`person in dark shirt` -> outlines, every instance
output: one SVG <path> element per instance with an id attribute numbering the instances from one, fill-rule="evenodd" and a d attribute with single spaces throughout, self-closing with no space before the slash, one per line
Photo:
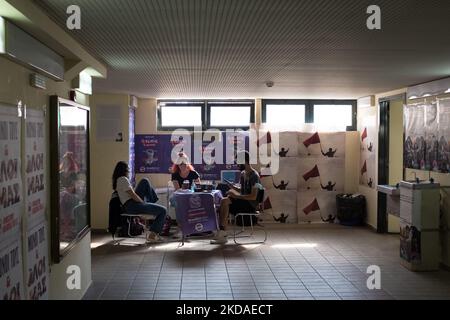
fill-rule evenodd
<path id="1" fill-rule="evenodd" d="M 185 186 L 189 189 L 191 188 L 193 183 L 200 184 L 200 178 L 199 174 L 195 171 L 193 166 L 189 162 L 187 155 L 183 153 L 180 153 L 176 162 L 172 168 L 172 174 L 171 181 L 173 182 L 175 190 L 177 190 L 183 187 L 183 181 L 189 181 L 189 186 Z"/>
<path id="2" fill-rule="evenodd" d="M 240 187 L 230 184 L 230 189 L 227 193 L 227 197 L 223 198 L 220 205 L 220 217 L 219 226 L 220 230 L 216 234 L 215 239 L 210 242 L 213 244 L 224 244 L 228 241 L 226 229 L 228 220 L 229 213 L 234 214 L 242 212 L 254 212 L 258 205 L 257 200 L 258 194 L 260 190 L 263 190 L 258 172 L 250 165 L 250 154 L 244 150 L 245 164 L 240 165 L 242 170 L 240 180 Z"/>

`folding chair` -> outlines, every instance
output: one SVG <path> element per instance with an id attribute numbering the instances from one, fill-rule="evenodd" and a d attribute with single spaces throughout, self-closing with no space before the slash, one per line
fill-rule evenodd
<path id="1" fill-rule="evenodd" d="M 261 188 L 258 192 L 256 202 L 257 200 L 258 205 L 254 212 L 237 213 L 235 216 L 233 226 L 233 239 L 236 244 L 254 244 L 265 243 L 267 239 L 267 233 L 266 229 L 264 225 L 258 222 L 264 207 L 263 206 L 264 196 L 265 190 Z M 255 231 L 254 226 L 259 226 L 264 233 L 264 239 L 261 241 L 246 242 L 244 243 L 236 241 L 239 238 L 248 238 L 253 237 Z M 250 223 L 249 229 L 251 229 L 250 234 L 239 236 L 237 236 L 241 234 L 246 233 L 246 227 L 244 221 L 244 217 L 248 216 Z M 240 216 L 242 224 L 240 232 L 236 232 L 237 222 Z M 253 217 L 257 218 L 256 219 L 256 225 L 253 224 Z"/>

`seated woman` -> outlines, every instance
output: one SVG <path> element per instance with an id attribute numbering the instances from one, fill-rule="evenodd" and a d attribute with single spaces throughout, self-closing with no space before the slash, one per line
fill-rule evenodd
<path id="1" fill-rule="evenodd" d="M 191 189 L 193 183 L 200 184 L 200 178 L 199 174 L 195 171 L 193 166 L 189 163 L 189 159 L 185 153 L 179 153 L 178 158 L 173 166 L 171 171 L 172 175 L 171 179 L 174 185 L 175 191 L 181 188 Z M 184 181 L 189 181 L 189 186 L 183 186 Z"/>
<path id="2" fill-rule="evenodd" d="M 146 214 L 154 216 L 155 218 L 149 229 L 150 230 L 147 236 L 147 241 L 152 242 L 162 241 L 159 235 L 161 233 L 166 217 L 167 212 L 166 208 L 155 203 L 158 199 L 158 198 L 148 179 L 142 179 L 134 191 L 128 178 L 129 170 L 127 162 L 119 161 L 116 166 L 112 177 L 113 183 L 113 189 L 117 192 L 121 202 L 124 207 L 126 212 L 130 214 Z"/>

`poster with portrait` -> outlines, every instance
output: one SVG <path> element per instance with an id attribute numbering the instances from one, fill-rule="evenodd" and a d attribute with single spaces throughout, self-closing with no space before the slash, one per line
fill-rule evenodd
<path id="1" fill-rule="evenodd" d="M 445 99 L 438 99 L 439 117 L 439 124 L 438 135 L 439 139 L 438 150 L 438 171 L 442 173 L 450 173 L 450 97 Z"/>
<path id="2" fill-rule="evenodd" d="M 411 105 L 407 105 L 404 109 L 405 131 L 404 156 L 404 166 L 405 168 L 425 170 L 426 142 L 425 141 L 426 136 L 425 115 L 425 110 L 428 105 L 420 104 L 413 104 Z"/>
<path id="3" fill-rule="evenodd" d="M 360 137 L 359 141 L 360 145 L 359 178 L 359 184 L 365 186 L 372 188 L 375 188 L 375 171 L 377 148 L 378 135 L 377 124 L 377 109 L 373 107 L 367 107 L 358 109 L 358 132 L 360 133 Z"/>
<path id="4" fill-rule="evenodd" d="M 34 227 L 37 224 L 45 220 L 47 195 L 46 180 L 46 150 L 45 124 L 44 111 L 36 110 L 28 109 L 25 124 L 25 145 L 26 161 L 25 165 L 26 193 L 25 195 L 26 199 L 25 205 L 26 209 L 27 223 L 28 228 Z"/>
<path id="5" fill-rule="evenodd" d="M 315 190 L 331 192 L 335 191 L 342 192 L 344 191 L 345 183 L 345 158 L 327 158 L 323 157 L 321 158 L 300 158 L 297 163 L 298 173 L 298 190 Z"/>
<path id="6" fill-rule="evenodd" d="M 298 133 L 298 141 L 299 155 L 303 158 L 308 157 L 312 157 L 341 158 L 345 158 L 345 146 L 346 132 L 321 133 L 318 132 L 314 133 Z"/>
<path id="7" fill-rule="evenodd" d="M 25 276 L 26 292 L 26 299 L 31 300 L 48 300 L 49 276 L 48 242 L 47 239 L 47 224 L 44 220 L 43 222 L 30 229 L 27 233 L 27 240 L 25 244 L 26 258 Z"/>
<path id="8" fill-rule="evenodd" d="M 337 192 L 331 192 L 312 190 L 307 191 L 298 192 L 297 205 L 297 215 L 299 224 L 310 223 L 335 223 L 337 213 L 336 204 L 336 198 Z"/>
<path id="9" fill-rule="evenodd" d="M 22 250 L 20 235 L 17 233 L 7 241 L 0 242 L 0 300 L 25 300 L 24 292 Z"/>
<path id="10" fill-rule="evenodd" d="M 21 234 L 20 229 L 23 206 L 22 177 L 21 170 L 21 118 L 18 117 L 18 111 L 17 107 L 14 108 L 0 105 L 0 199 L 0 245 L 6 241 L 14 235 Z"/>

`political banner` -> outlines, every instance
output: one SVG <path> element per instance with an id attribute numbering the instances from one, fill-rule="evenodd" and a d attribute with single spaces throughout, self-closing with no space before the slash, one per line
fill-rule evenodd
<path id="1" fill-rule="evenodd" d="M 27 257 L 25 271 L 26 297 L 29 300 L 48 300 L 49 276 L 49 263 L 48 252 L 47 229 L 47 225 L 44 220 L 42 223 L 29 230 L 27 233 L 27 239 L 25 245 L 26 258 Z"/>
<path id="2" fill-rule="evenodd" d="M 25 151 L 26 157 L 25 168 L 26 190 L 26 206 L 27 225 L 29 229 L 45 220 L 47 194 L 46 185 L 46 157 L 45 123 L 44 112 L 36 110 L 28 110 L 27 115 L 25 129 Z"/>
<path id="3" fill-rule="evenodd" d="M 0 245 L 12 236 L 20 233 L 20 224 L 23 207 L 22 190 L 21 157 L 21 120 L 18 116 L 17 108 L 0 106 Z"/>
<path id="4" fill-rule="evenodd" d="M 23 270 L 21 242 L 19 234 L 16 234 L 14 237 L 10 238 L 11 242 L 0 242 L 0 300 L 21 300 L 25 299 L 23 291 Z"/>

